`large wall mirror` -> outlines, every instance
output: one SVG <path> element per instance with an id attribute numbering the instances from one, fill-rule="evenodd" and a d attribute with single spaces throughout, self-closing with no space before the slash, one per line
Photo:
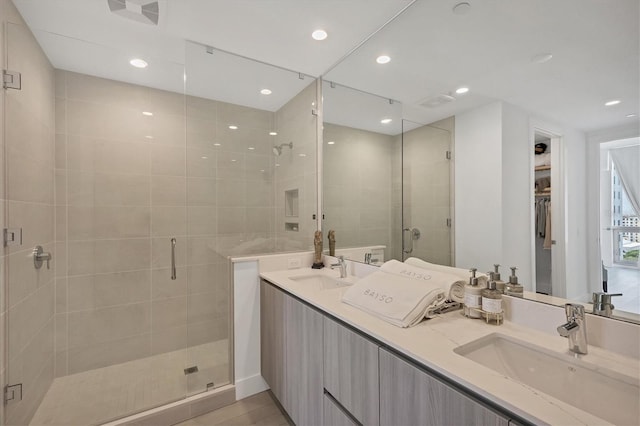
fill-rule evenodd
<path id="1" fill-rule="evenodd" d="M 508 266 L 518 266 L 518 275 L 532 299 L 556 304 L 568 299 L 590 303 L 593 291 L 621 292 L 613 316 L 636 321 L 640 316 L 640 275 L 637 257 L 639 212 L 632 207 L 637 195 L 637 175 L 628 176 L 626 186 L 616 173 L 614 148 L 637 146 L 640 133 L 638 116 L 640 85 L 638 2 L 622 1 L 613 8 L 601 1 L 567 2 L 523 1 L 515 2 L 415 2 L 323 76 L 325 101 L 324 168 L 325 214 L 323 229 L 344 227 L 345 244 L 386 245 L 385 258 L 404 259 L 413 228 L 421 231 L 411 254 L 431 262 L 487 271 L 501 263 L 503 279 L 508 275 Z M 371 143 L 385 141 L 391 166 L 376 164 L 378 175 L 339 176 L 337 169 L 361 168 L 366 154 L 337 146 L 340 135 L 360 144 L 369 156 L 376 151 L 363 145 L 365 132 L 371 132 Z M 387 105 L 390 98 L 401 105 L 402 126 L 390 132 L 378 129 L 380 118 L 373 105 Z M 442 158 L 439 153 L 419 152 L 415 141 L 430 139 L 434 150 L 452 151 L 452 164 L 423 164 L 426 158 Z M 369 216 L 380 229 L 387 223 L 390 231 L 363 233 L 376 239 L 350 238 L 350 233 L 363 232 L 353 221 Z M 416 222 L 426 218 L 432 225 L 451 218 L 451 230 L 438 230 Z M 550 223 L 551 237 L 546 239 L 538 218 L 543 217 Z M 366 199 L 358 207 L 375 209 L 355 213 L 351 204 L 358 197 Z M 449 191 L 414 193 L 411 186 L 433 191 L 447 187 Z M 420 244 L 429 240 L 438 243 L 422 252 Z M 366 96 L 362 92 L 371 94 L 365 109 L 358 102 Z M 640 169 L 640 156 L 632 152 L 633 164 Z M 622 209 L 614 215 L 621 223 L 613 223 L 610 209 Z M 389 202 L 388 216 L 377 210 Z M 535 152 L 539 143 L 545 144 L 545 152 Z M 362 186 L 362 177 L 376 184 Z M 362 124 L 365 111 L 368 116 L 368 127 Z M 378 185 L 375 198 L 370 192 Z"/>

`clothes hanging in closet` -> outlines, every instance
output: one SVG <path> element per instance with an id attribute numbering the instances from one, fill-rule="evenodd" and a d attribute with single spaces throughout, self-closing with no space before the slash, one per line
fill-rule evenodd
<path id="1" fill-rule="evenodd" d="M 551 202 L 549 198 L 545 197 L 543 198 L 537 198 L 535 201 L 535 231 L 537 236 L 544 239 L 543 247 L 546 249 L 551 249 Z"/>

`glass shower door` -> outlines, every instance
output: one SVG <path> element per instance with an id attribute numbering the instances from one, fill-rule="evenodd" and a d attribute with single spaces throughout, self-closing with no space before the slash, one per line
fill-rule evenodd
<path id="1" fill-rule="evenodd" d="M 402 145 L 402 260 L 412 257 L 417 257 L 428 262 L 445 265 L 452 265 L 451 220 L 451 132 L 443 126 L 452 126 L 452 118 L 439 122 L 443 127 L 432 125 L 425 125 L 403 120 Z"/>
<path id="2" fill-rule="evenodd" d="M 7 383 L 22 383 L 22 400 L 6 405 L 7 421 L 12 424 L 98 424 L 181 399 L 187 395 L 187 306 L 185 261 L 187 250 L 186 163 L 184 65 L 148 56 L 149 69 L 141 72 L 128 65 L 131 53 L 35 30 L 35 38 L 25 26 L 9 24 L 7 30 L 9 65 L 22 73 L 22 90 L 6 92 L 6 226 L 22 231 L 22 243 L 8 248 L 5 277 L 8 289 L 8 360 Z M 53 69 L 38 45 L 53 46 L 78 55 L 98 55 L 108 66 L 119 67 L 124 82 L 101 78 L 93 67 L 75 72 Z M 176 238 L 177 279 L 171 280 L 171 239 Z M 51 253 L 51 261 L 34 262 L 33 250 L 40 244 L 44 256 Z"/>

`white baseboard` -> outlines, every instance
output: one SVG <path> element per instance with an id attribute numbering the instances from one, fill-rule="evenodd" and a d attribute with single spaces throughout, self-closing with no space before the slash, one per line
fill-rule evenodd
<path id="1" fill-rule="evenodd" d="M 264 391 L 269 389 L 268 385 L 260 374 L 259 374 L 246 378 L 240 379 L 236 379 L 235 388 L 236 386 L 236 399 L 240 400 L 250 396 Z"/>

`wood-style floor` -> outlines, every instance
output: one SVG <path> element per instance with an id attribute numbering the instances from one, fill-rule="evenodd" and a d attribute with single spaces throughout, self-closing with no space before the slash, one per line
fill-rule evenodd
<path id="1" fill-rule="evenodd" d="M 220 425 L 247 426 L 251 425 L 272 426 L 289 426 L 290 424 L 285 416 L 268 391 L 260 393 L 236 402 L 233 404 L 177 424 L 176 426 L 207 426 Z"/>

